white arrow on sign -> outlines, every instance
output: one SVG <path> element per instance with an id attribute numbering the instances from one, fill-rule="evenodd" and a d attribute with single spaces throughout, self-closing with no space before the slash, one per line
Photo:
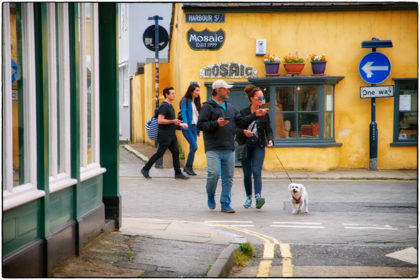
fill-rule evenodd
<path id="1" fill-rule="evenodd" d="M 375 62 L 369 61 L 362 67 L 362 69 L 366 74 L 368 78 L 372 77 L 373 73 L 372 71 L 378 71 L 376 70 L 384 71 L 388 71 L 389 69 L 389 67 L 387 66 L 373 66 L 371 65 Z"/>

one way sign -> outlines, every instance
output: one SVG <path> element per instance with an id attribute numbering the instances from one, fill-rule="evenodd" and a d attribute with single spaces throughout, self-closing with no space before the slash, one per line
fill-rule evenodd
<path id="1" fill-rule="evenodd" d="M 359 73 L 362 79 L 366 82 L 372 84 L 377 84 L 381 83 L 387 79 L 390 73 L 391 69 L 391 65 L 389 60 L 384 54 L 377 52 L 371 52 L 363 57 L 359 65 Z"/>

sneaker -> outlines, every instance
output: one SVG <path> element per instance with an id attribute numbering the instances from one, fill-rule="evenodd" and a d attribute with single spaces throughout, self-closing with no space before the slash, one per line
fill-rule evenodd
<path id="1" fill-rule="evenodd" d="M 255 196 L 256 200 L 256 208 L 258 209 L 262 208 L 262 207 L 265 203 L 265 199 L 260 196 L 262 195 L 258 194 Z"/>
<path id="2" fill-rule="evenodd" d="M 222 203 L 221 212 L 230 213 L 235 213 L 235 209 L 234 211 L 230 206 L 230 203 L 224 203 L 223 205 Z"/>
<path id="3" fill-rule="evenodd" d="M 214 195 L 212 196 L 208 196 L 208 207 L 211 209 L 215 209 L 216 204 L 215 201 Z"/>
<path id="4" fill-rule="evenodd" d="M 152 178 L 149 174 L 149 171 L 148 171 L 143 168 L 141 170 L 142 175 L 147 179 L 151 179 Z"/>
<path id="5" fill-rule="evenodd" d="M 189 175 L 194 176 L 198 175 L 193 171 L 192 167 L 185 166 L 183 170 L 185 170 L 183 171 Z"/>
<path id="6" fill-rule="evenodd" d="M 245 208 L 250 208 L 252 203 L 252 200 L 250 196 L 248 197 L 247 197 L 246 201 L 243 206 Z"/>
<path id="7" fill-rule="evenodd" d="M 189 179 L 191 178 L 186 176 L 182 173 L 177 174 L 175 175 L 175 179 Z"/>

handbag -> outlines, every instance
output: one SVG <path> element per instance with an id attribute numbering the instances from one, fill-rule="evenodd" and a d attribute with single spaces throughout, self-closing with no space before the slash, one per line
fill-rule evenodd
<path id="1" fill-rule="evenodd" d="M 156 141 L 158 137 L 158 133 L 159 127 L 157 116 L 157 110 L 155 110 L 155 114 L 150 120 L 146 122 L 145 126 L 147 135 L 149 138 L 150 139 Z"/>
<path id="2" fill-rule="evenodd" d="M 244 143 L 246 144 L 238 145 L 237 149 L 238 155 L 237 153 L 238 157 L 239 162 L 240 161 L 244 161 L 248 159 L 248 151 L 246 143 Z"/>

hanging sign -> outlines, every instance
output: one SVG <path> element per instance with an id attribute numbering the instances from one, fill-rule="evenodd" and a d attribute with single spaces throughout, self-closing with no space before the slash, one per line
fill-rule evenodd
<path id="1" fill-rule="evenodd" d="M 230 62 L 221 63 L 210 65 L 200 70 L 200 78 L 257 78 L 257 69 L 250 66 L 238 63 Z"/>
<path id="2" fill-rule="evenodd" d="M 206 49 L 211 50 L 215 50 L 220 49 L 224 42 L 225 38 L 225 32 L 221 29 L 215 32 L 209 31 L 208 29 L 198 32 L 191 28 L 187 34 L 187 39 L 190 46 L 193 50 L 204 50 Z"/>
<path id="3" fill-rule="evenodd" d="M 223 23 L 225 20 L 225 15 L 220 13 L 216 14 L 201 14 L 187 13 L 186 16 L 186 22 L 191 23 Z"/>
<path id="4" fill-rule="evenodd" d="M 360 90 L 360 98 L 373 98 L 388 97 L 392 97 L 393 95 L 393 86 L 375 86 L 373 87 L 361 87 Z"/>

